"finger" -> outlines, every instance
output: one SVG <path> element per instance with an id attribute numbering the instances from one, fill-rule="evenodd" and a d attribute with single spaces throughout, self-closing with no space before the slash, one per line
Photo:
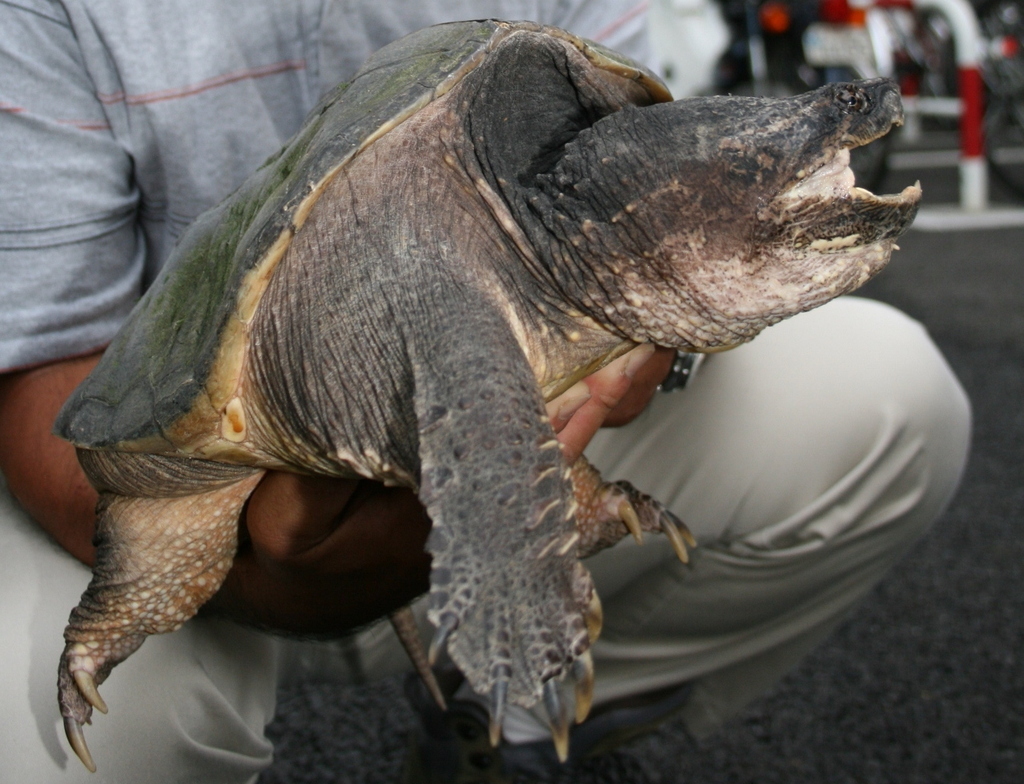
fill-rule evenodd
<path id="1" fill-rule="evenodd" d="M 675 349 L 657 347 L 651 358 L 638 369 L 628 390 L 615 407 L 608 415 L 603 423 L 603 427 L 615 427 L 627 424 L 644 410 L 662 382 L 668 374 L 676 355 Z"/>
<path id="2" fill-rule="evenodd" d="M 565 458 L 572 463 L 578 457 L 610 413 L 627 393 L 634 378 L 640 369 L 654 354 L 655 347 L 649 343 L 637 347 L 585 379 L 583 383 L 587 385 L 591 394 L 564 425 L 558 434 Z"/>
<path id="3" fill-rule="evenodd" d="M 284 561 L 295 558 L 315 547 L 332 533 L 337 525 L 336 521 L 358 485 L 358 481 L 323 477 L 305 476 L 269 470 L 251 496 L 246 511 L 245 522 L 255 550 L 271 560 Z"/>
<path id="4" fill-rule="evenodd" d="M 547 412 L 552 425 L 556 433 L 560 432 L 570 420 L 573 415 L 590 399 L 592 394 L 589 386 L 583 381 L 579 381 L 567 390 L 547 403 Z"/>

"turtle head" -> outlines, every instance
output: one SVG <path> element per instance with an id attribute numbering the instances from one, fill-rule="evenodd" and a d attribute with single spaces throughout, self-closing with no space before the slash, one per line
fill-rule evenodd
<path id="1" fill-rule="evenodd" d="M 750 339 L 767 325 L 819 305 L 866 282 L 886 265 L 897 237 L 908 228 L 916 213 L 921 189 L 913 185 L 897 195 L 877 196 L 855 185 L 849 149 L 874 141 L 903 120 L 898 88 L 888 79 L 831 85 L 791 98 L 706 97 L 625 109 L 605 117 L 577 135 L 553 169 L 537 177 L 551 212 L 543 217 L 566 248 L 552 266 L 588 267 L 595 277 L 582 305 L 588 312 L 633 339 L 700 350 L 718 350 Z"/>

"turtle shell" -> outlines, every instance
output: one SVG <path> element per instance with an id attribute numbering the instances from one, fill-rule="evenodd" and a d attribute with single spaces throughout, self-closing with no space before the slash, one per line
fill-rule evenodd
<path id="1" fill-rule="evenodd" d="M 246 349 L 246 328 L 275 267 L 329 181 L 363 149 L 459 83 L 505 39 L 523 30 L 557 37 L 577 48 L 601 72 L 638 83 L 653 102 L 672 99 L 659 78 L 624 56 L 561 30 L 530 23 L 487 20 L 451 23 L 423 29 L 385 47 L 370 57 L 350 83 L 339 85 L 310 113 L 299 132 L 224 202 L 200 216 L 183 235 L 161 273 L 126 320 L 97 367 L 68 400 L 55 423 L 55 433 L 82 448 L 177 453 L 201 451 L 211 421 L 221 421 L 238 382 Z"/>

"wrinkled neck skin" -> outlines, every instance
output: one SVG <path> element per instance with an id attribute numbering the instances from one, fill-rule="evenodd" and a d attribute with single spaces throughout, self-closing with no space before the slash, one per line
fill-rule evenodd
<path id="1" fill-rule="evenodd" d="M 525 268 L 533 278 L 545 317 L 558 310 L 572 325 L 569 338 L 579 344 L 613 338 L 619 341 L 611 356 L 640 341 L 696 351 L 717 351 L 749 340 L 765 327 L 856 288 L 886 265 L 895 239 L 908 224 L 899 204 L 853 206 L 847 147 L 886 132 L 898 112 L 884 102 L 899 99 L 880 91 L 875 112 L 846 113 L 816 93 L 781 101 L 753 99 L 696 99 L 640 108 L 629 106 L 578 132 L 548 169 L 529 178 L 493 177 L 494 184 L 529 244 Z"/>
<path id="2" fill-rule="evenodd" d="M 715 351 L 748 340 L 768 325 L 851 289 L 884 266 L 896 236 L 911 222 L 915 197 L 907 192 L 886 202 L 851 187 L 842 151 L 880 136 L 903 117 L 895 84 L 887 80 L 828 86 L 791 99 L 698 98 L 653 105 L 651 96 L 634 80 L 596 72 L 579 51 L 551 39 L 517 32 L 444 99 L 459 130 L 448 136 L 448 154 L 485 204 L 515 259 L 502 255 L 491 266 L 510 309 L 509 318 L 545 392 L 549 396 L 636 343 L 647 342 L 690 350 Z"/>

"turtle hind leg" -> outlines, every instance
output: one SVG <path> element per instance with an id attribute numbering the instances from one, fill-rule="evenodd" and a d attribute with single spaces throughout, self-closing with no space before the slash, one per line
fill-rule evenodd
<path id="1" fill-rule="evenodd" d="M 180 476 L 189 480 L 169 489 L 191 494 L 166 497 L 138 497 L 102 490 L 97 519 L 97 555 L 92 580 L 72 613 L 64 633 L 66 644 L 58 670 L 58 699 L 69 741 L 87 768 L 94 768 L 80 728 L 90 721 L 93 708 L 106 713 L 106 707 L 96 688 L 117 664 L 137 649 L 148 635 L 173 631 L 190 618 L 217 591 L 232 563 L 237 543 L 237 519 L 246 500 L 263 473 L 247 468 L 226 472 L 220 467 L 204 473 L 205 461 L 179 461 L 187 464 Z M 151 468 L 152 458 L 126 455 L 122 460 Z"/>
<path id="2" fill-rule="evenodd" d="M 679 560 L 687 564 L 689 560 L 688 548 L 696 548 L 696 542 L 685 524 L 660 502 L 638 490 L 627 481 L 605 482 L 599 473 L 584 457 L 579 457 L 572 467 L 570 475 L 575 499 L 578 506 L 576 518 L 580 538 L 577 553 L 581 559 L 613 545 L 628 534 L 632 534 L 637 543 L 642 543 L 644 532 L 660 532 L 667 536 Z"/>

